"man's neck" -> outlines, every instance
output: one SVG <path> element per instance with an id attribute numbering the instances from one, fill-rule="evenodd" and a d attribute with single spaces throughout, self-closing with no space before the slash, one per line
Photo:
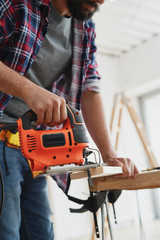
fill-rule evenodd
<path id="1" fill-rule="evenodd" d="M 67 0 L 51 0 L 53 7 L 63 16 L 70 16 L 69 9 L 68 11 L 67 4 Z"/>

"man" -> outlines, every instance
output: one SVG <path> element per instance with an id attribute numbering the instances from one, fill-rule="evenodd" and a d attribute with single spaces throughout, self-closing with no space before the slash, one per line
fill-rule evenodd
<path id="1" fill-rule="evenodd" d="M 123 173 L 121 177 L 134 177 L 138 172 L 137 168 L 130 159 L 118 158 L 111 145 L 105 120 L 99 89 L 99 84 L 100 78 L 98 73 L 95 58 L 96 47 L 94 42 L 95 38 L 94 25 L 90 18 L 98 8 L 105 0 L 51 0 L 9 0 L 1 0 L 0 7 L 0 92 L 1 124 L 14 121 L 30 108 L 37 114 L 37 125 L 43 124 L 51 127 L 61 123 L 67 118 L 66 103 L 78 108 L 81 108 L 85 123 L 92 137 L 100 151 L 104 161 L 110 165 L 123 166 Z M 6 142 L 6 137 L 0 135 L 0 163 L 3 175 L 5 190 L 5 199 L 2 214 L 0 218 L 0 240 L 37 239 L 45 239 L 49 240 L 53 239 L 53 231 L 50 219 L 51 212 L 49 206 L 47 191 L 46 178 L 33 179 L 31 175 L 27 161 L 20 152 L 18 143 L 10 141 Z"/>

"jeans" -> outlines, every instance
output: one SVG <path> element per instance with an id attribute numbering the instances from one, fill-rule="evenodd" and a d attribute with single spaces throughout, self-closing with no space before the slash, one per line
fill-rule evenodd
<path id="1" fill-rule="evenodd" d="M 0 240 L 54 240 L 53 231 L 53 225 L 50 220 L 51 214 L 48 195 L 47 183 L 45 177 L 33 178 L 27 161 L 22 155 L 20 150 L 5 146 L 5 151 L 6 165 L 4 160 L 3 152 L 4 148 L 4 142 L 0 141 L 0 165 L 2 170 L 3 176 L 5 196 L 4 199 L 4 203 L 2 211 L 2 215 L 0 217 Z M 1 200 L 1 185 L 0 187 L 0 202 Z M 7 174 L 7 166 L 8 166 L 9 174 Z"/>

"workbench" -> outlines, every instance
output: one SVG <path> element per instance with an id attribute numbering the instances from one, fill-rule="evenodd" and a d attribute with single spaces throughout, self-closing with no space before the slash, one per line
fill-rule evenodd
<path id="1" fill-rule="evenodd" d="M 90 190 L 92 192 L 96 192 L 114 190 L 136 190 L 145 189 L 160 188 L 160 170 L 151 170 L 142 171 L 134 178 L 121 178 L 119 177 L 122 172 L 122 168 L 120 167 L 100 166 L 90 170 L 90 174 L 92 182 L 92 184 L 89 184 Z M 105 220 L 104 215 L 104 210 L 103 206 L 101 207 L 102 219 L 102 240 L 106 239 L 107 234 L 106 233 L 106 229 L 104 226 L 104 222 L 107 221 L 110 232 L 110 236 L 112 240 L 113 240 L 113 236 L 111 224 L 109 219 L 109 213 L 107 205 L 107 201 L 102 205 L 105 205 L 107 213 L 107 217 Z M 71 180 L 85 178 L 89 177 L 88 176 L 87 171 L 83 171 L 79 172 L 76 172 L 71 174 Z M 95 230 L 93 230 L 92 236 L 91 240 L 95 239 Z"/>

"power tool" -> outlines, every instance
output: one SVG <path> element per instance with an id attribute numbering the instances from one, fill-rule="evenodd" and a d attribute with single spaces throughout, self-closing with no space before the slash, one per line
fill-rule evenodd
<path id="1" fill-rule="evenodd" d="M 36 114 L 31 110 L 28 111 L 20 118 L 14 123 L 8 124 L 3 125 L 0 130 L 6 130 L 14 131 L 16 128 L 19 132 L 19 135 L 21 152 L 28 161 L 33 175 L 34 177 L 47 175 L 51 175 L 64 172 L 78 171 L 92 168 L 100 165 L 100 161 L 92 164 L 86 164 L 85 160 L 93 151 L 89 147 L 89 143 L 82 117 L 81 112 L 76 109 L 72 107 L 67 105 L 67 112 L 68 116 L 63 125 L 62 129 L 58 129 L 40 130 L 33 129 L 33 123 L 37 118 Z"/>

